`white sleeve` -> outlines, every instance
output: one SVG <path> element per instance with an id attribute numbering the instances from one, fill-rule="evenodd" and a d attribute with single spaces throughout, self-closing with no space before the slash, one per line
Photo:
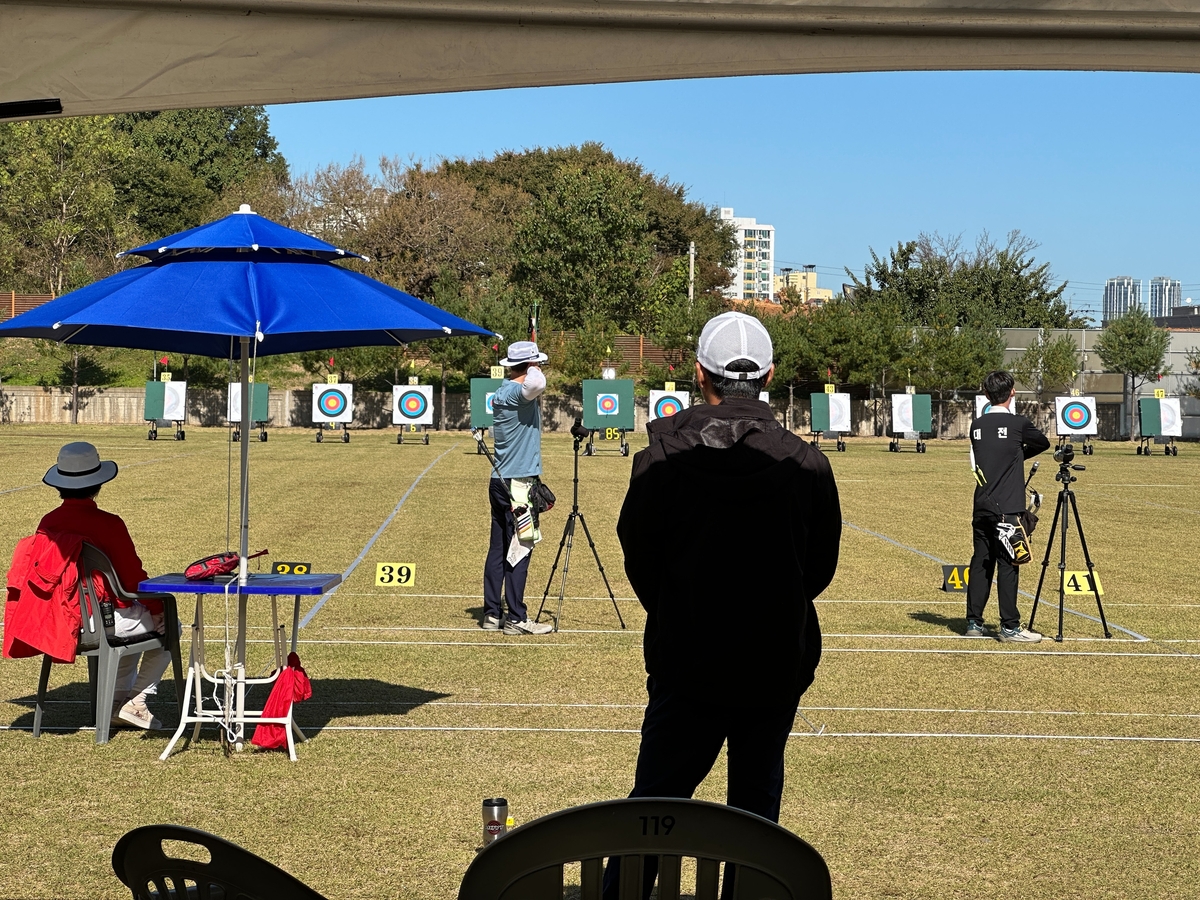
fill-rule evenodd
<path id="1" fill-rule="evenodd" d="M 546 379 L 540 368 L 536 366 L 530 366 L 527 371 L 526 377 L 521 386 L 521 391 L 522 397 L 526 400 L 533 400 L 540 396 L 546 386 Z"/>

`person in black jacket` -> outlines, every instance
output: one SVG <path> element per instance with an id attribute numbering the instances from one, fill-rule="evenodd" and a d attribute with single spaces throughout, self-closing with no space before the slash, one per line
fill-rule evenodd
<path id="1" fill-rule="evenodd" d="M 634 457 L 631 480 L 617 527 L 629 580 L 647 613 L 644 652 L 649 698 L 631 797 L 691 797 L 728 740 L 728 804 L 778 822 L 784 774 L 784 751 L 802 693 L 811 685 L 821 653 L 821 635 L 813 600 L 831 583 L 837 564 L 842 524 L 838 493 L 830 464 L 823 454 L 782 427 L 758 396 L 773 375 L 773 347 L 764 326 L 752 316 L 730 311 L 707 322 L 698 342 L 696 378 L 707 403 L 649 423 L 650 445 Z M 615 896 L 619 859 L 605 873 L 605 897 Z M 658 867 L 647 857 L 643 888 L 647 898 Z"/>
<path id="2" fill-rule="evenodd" d="M 967 636 L 982 636 L 986 634 L 983 618 L 994 572 L 997 577 L 1001 627 L 998 637 L 1003 642 L 1038 643 L 1043 636 L 1022 626 L 1016 600 L 1020 574 L 999 529 L 1017 524 L 1017 515 L 1026 508 L 1023 461 L 1049 449 L 1049 440 L 1030 420 L 1013 412 L 1015 393 L 1013 376 L 1004 370 L 988 374 L 983 386 L 990 403 L 989 410 L 973 422 L 971 428 L 971 462 L 976 478 L 973 513 L 973 536 L 974 550 L 970 565 L 967 593 Z"/>

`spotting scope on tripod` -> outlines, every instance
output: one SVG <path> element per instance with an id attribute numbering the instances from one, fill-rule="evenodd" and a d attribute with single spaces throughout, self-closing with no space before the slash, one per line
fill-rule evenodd
<path id="1" fill-rule="evenodd" d="M 1105 638 L 1112 638 L 1101 602 L 1100 590 L 1093 562 L 1089 552 L 1077 505 L 1076 496 L 1070 487 L 1078 478 L 1072 473 L 1086 471 L 1086 466 L 1073 463 L 1075 453 L 1072 443 L 1068 442 L 1055 451 L 1053 459 L 1060 464 L 1054 480 L 1062 484 L 1049 533 L 1046 550 L 1030 616 L 1029 627 L 1033 631 L 1033 623 L 1036 616 L 1054 542 L 1056 531 L 1061 527 L 1059 534 L 1059 574 L 1058 631 L 1054 639 L 1062 643 L 1065 597 L 1067 584 L 1066 567 L 1067 533 L 1069 528 L 1068 507 L 1074 519 L 1087 568 L 1088 591 L 1095 596 L 1098 611 Z"/>
<path id="2" fill-rule="evenodd" d="M 626 626 L 584 516 L 579 507 L 579 459 L 581 443 L 590 437 L 591 432 L 582 425 L 581 418 L 577 417 L 569 431 L 574 439 L 573 451 L 574 459 L 573 494 L 572 507 L 565 523 L 562 536 L 535 621 L 540 621 L 560 560 L 563 564 L 556 614 L 554 616 L 554 632 L 559 630 L 577 520 L 582 527 L 622 629 Z"/>

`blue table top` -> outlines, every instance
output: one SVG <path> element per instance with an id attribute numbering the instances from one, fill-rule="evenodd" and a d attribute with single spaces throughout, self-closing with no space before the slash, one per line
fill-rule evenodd
<path id="1" fill-rule="evenodd" d="M 271 595 L 322 595 L 340 583 L 343 577 L 339 574 L 281 575 L 258 573 L 250 573 L 247 585 L 239 590 L 244 594 Z M 237 579 L 236 575 L 189 582 L 181 572 L 157 576 L 141 582 L 137 588 L 141 592 L 211 594 L 222 594 L 227 592 L 227 585 Z M 236 583 L 228 588 L 228 593 L 238 593 Z"/>

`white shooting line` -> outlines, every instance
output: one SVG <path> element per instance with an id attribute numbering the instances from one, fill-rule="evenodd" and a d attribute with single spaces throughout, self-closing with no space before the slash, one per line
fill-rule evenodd
<path id="1" fill-rule="evenodd" d="M 1174 743 L 1193 744 L 1200 743 L 1200 738 L 1139 736 L 980 733 L 960 732 L 953 733 L 933 732 L 833 732 L 825 731 L 820 733 L 808 732 L 790 732 L 789 737 L 810 739 L 833 738 L 879 739 L 885 738 L 981 740 L 1015 740 L 1142 743 Z M 339 726 L 325 725 L 315 730 L 319 732 L 420 732 L 441 733 L 464 732 L 487 733 L 583 734 L 640 735 L 640 729 L 518 727 L 514 726 Z M 43 726 L 41 730 L 51 732 L 94 732 L 92 726 Z M 32 726 L 2 725 L 0 731 L 32 732 Z M 299 721 L 300 728 L 314 728 Z"/>
<path id="2" fill-rule="evenodd" d="M 890 537 L 843 520 L 844 525 L 855 530 L 878 538 L 898 547 L 933 561 L 941 565 L 952 565 L 928 553 L 903 544 Z M 1149 641 L 1149 638 L 1108 621 L 1108 628 L 1123 632 L 1138 640 Z M 1099 624 L 1101 619 L 1064 607 L 1064 612 Z M 1058 606 L 1043 598 L 1039 603 L 1046 606 Z M 1033 595 L 1023 591 L 1018 592 L 1023 596 L 1033 600 Z"/>
<path id="3" fill-rule="evenodd" d="M 378 528 L 359 554 L 342 574 L 342 584 L 346 581 L 361 562 L 377 540 L 387 528 L 399 512 L 406 501 L 426 474 L 447 455 L 460 445 L 461 441 L 454 444 L 431 462 L 416 478 L 398 502 L 391 513 Z M 323 595 L 306 614 L 300 622 L 299 627 L 304 628 L 320 610 L 327 600 L 337 592 L 339 584 Z"/>

